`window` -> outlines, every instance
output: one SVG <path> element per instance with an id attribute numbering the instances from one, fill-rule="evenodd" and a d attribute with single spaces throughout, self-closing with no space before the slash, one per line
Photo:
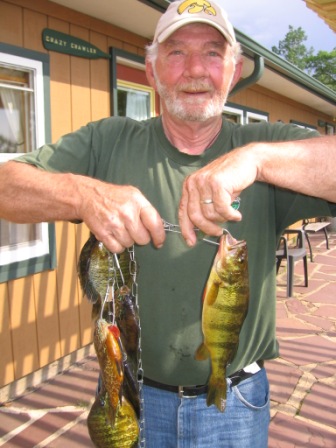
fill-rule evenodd
<path id="1" fill-rule="evenodd" d="M 155 90 L 149 86 L 145 71 L 145 60 L 143 56 L 136 55 L 123 50 L 111 47 L 110 49 L 111 61 L 110 69 L 111 79 L 111 113 L 115 116 L 126 116 L 138 120 L 144 120 L 156 116 L 155 103 Z"/>
<path id="2" fill-rule="evenodd" d="M 309 124 L 301 122 L 294 120 L 290 120 L 290 123 L 302 128 L 310 130 L 316 130 L 316 127 L 313 126 Z"/>
<path id="3" fill-rule="evenodd" d="M 18 58 L 10 58 L 2 53 L 0 65 L 0 131 L 1 157 L 2 161 L 21 153 L 30 151 L 36 145 L 35 130 L 33 127 L 34 123 L 30 122 L 30 118 L 35 115 L 33 75 L 33 69 L 24 68 L 20 69 L 18 65 L 13 65 L 19 62 Z M 12 65 L 6 62 L 12 59 Z"/>
<path id="4" fill-rule="evenodd" d="M 45 127 L 49 122 L 49 114 L 45 112 L 45 104 L 49 106 L 49 97 L 45 95 L 44 76 L 49 72 L 49 63 L 46 55 L 17 48 L 6 45 L 0 45 L 0 164 L 5 162 L 42 145 L 46 140 L 46 132 L 50 129 Z M 0 219 L 0 282 L 54 267 L 54 226 L 47 223 L 35 224 L 16 224 Z"/>
<path id="5" fill-rule="evenodd" d="M 153 89 L 144 85 L 123 81 L 118 81 L 117 84 L 118 110 L 118 116 L 126 116 L 138 120 L 146 120 L 152 116 L 155 110 L 155 93 Z"/>
<path id="6" fill-rule="evenodd" d="M 243 106 L 236 105 L 232 103 L 228 103 L 225 107 L 224 105 L 223 114 L 227 120 L 237 124 L 258 123 L 264 121 L 268 121 L 268 114 L 263 112 L 258 111 L 249 109 Z"/>
<path id="7" fill-rule="evenodd" d="M 258 123 L 264 121 L 268 121 L 268 115 L 266 114 L 247 111 L 246 114 L 246 123 Z"/>
<path id="8" fill-rule="evenodd" d="M 224 106 L 224 109 L 223 114 L 227 120 L 237 124 L 243 124 L 244 120 L 244 111 L 241 109 L 236 108 L 227 106 Z"/>
<path id="9" fill-rule="evenodd" d="M 332 125 L 327 123 L 325 127 L 326 128 L 325 131 L 326 135 L 334 135 L 335 133 L 335 126 Z"/>

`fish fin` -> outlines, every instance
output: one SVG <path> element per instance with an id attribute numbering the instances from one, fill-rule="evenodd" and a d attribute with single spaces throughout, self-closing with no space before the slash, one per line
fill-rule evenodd
<path id="1" fill-rule="evenodd" d="M 122 384 L 119 390 L 119 405 L 122 406 L 123 396 L 123 387 Z"/>
<path id="2" fill-rule="evenodd" d="M 110 399 L 109 398 L 107 404 L 106 402 L 106 407 L 105 418 L 106 424 L 108 424 L 114 427 L 117 411 L 119 404 L 118 402 L 117 410 L 116 408 L 115 410 L 110 401 Z"/>
<path id="3" fill-rule="evenodd" d="M 207 397 L 207 406 L 215 405 L 221 413 L 225 411 L 226 403 L 227 386 L 225 376 L 219 381 L 215 380 L 211 375 L 209 383 Z"/>
<path id="4" fill-rule="evenodd" d="M 101 307 L 101 302 L 100 300 L 98 301 L 92 305 L 91 318 L 93 322 L 95 322 L 99 319 L 100 315 Z"/>
<path id="5" fill-rule="evenodd" d="M 204 342 L 198 347 L 198 348 L 195 353 L 195 359 L 199 361 L 202 361 L 207 359 L 210 357 L 210 353 Z"/>
<path id="6" fill-rule="evenodd" d="M 233 348 L 231 353 L 229 357 L 228 355 L 227 361 L 227 365 L 232 363 L 238 351 L 238 342 L 234 348 Z"/>
<path id="7" fill-rule="evenodd" d="M 211 278 L 211 279 L 206 286 L 204 291 L 203 298 L 203 302 L 210 306 L 214 304 L 216 301 L 218 294 L 219 287 L 220 287 L 222 283 L 221 279 L 217 276 L 216 278 Z"/>
<path id="8" fill-rule="evenodd" d="M 134 377 L 132 370 L 129 364 L 125 362 L 124 367 L 124 381 L 122 386 L 124 392 L 124 396 L 131 404 L 138 418 L 140 418 L 140 403 L 139 388 L 139 384 Z"/>

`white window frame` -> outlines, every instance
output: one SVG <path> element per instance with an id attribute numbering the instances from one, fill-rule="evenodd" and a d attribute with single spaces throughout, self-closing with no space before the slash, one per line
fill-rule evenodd
<path id="1" fill-rule="evenodd" d="M 309 130 L 314 131 L 316 131 L 316 127 L 313 126 L 305 123 L 299 122 L 295 120 L 290 120 L 290 123 L 295 125 L 300 128 Z"/>
<path id="2" fill-rule="evenodd" d="M 326 131 L 326 135 L 334 135 L 335 133 L 335 126 L 332 125 L 327 123 L 325 127 Z"/>
<path id="3" fill-rule="evenodd" d="M 233 115 L 235 115 L 239 117 L 240 119 L 239 124 L 243 124 L 244 122 L 244 113 L 243 109 L 236 108 L 228 106 L 224 106 L 224 107 L 223 111 L 225 116 L 225 112 L 227 112 Z"/>
<path id="4" fill-rule="evenodd" d="M 155 117 L 155 92 L 153 88 L 152 87 L 137 83 L 123 80 L 117 80 L 117 89 L 119 90 L 128 91 L 132 91 L 136 92 L 140 94 L 148 95 L 149 101 L 150 112 L 150 116 L 147 118 Z"/>
<path id="5" fill-rule="evenodd" d="M 238 124 L 246 124 L 250 123 L 250 119 L 255 119 L 260 121 L 264 121 L 268 122 L 268 115 L 267 113 L 257 112 L 249 110 L 248 111 L 246 107 L 239 107 L 229 106 L 225 105 L 223 109 L 223 113 L 227 112 L 229 113 L 240 117 L 240 123 Z"/>
<path id="6" fill-rule="evenodd" d="M 250 119 L 254 119 L 260 121 L 264 121 L 268 122 L 268 116 L 264 114 L 254 112 L 250 111 L 246 111 L 246 115 L 245 120 L 246 124 L 249 123 L 250 123 Z"/>
<path id="7" fill-rule="evenodd" d="M 7 53 L 0 52 L 0 64 L 4 63 L 19 68 L 31 70 L 34 74 L 34 88 L 35 116 L 36 142 L 37 148 L 45 143 L 45 120 L 44 105 L 45 101 L 44 88 L 43 63 L 37 60 L 23 57 Z M 0 247 L 0 266 L 4 266 L 42 256 L 50 253 L 49 240 L 49 230 L 48 223 L 36 224 L 37 239 L 36 240 L 14 245 Z M 0 154 L 0 164 L 15 158 L 21 154 L 20 153 Z M 20 226 L 26 224 L 16 224 Z"/>

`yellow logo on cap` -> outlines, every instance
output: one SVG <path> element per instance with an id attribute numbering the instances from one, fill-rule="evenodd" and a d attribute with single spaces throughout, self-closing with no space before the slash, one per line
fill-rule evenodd
<path id="1" fill-rule="evenodd" d="M 204 11 L 207 14 L 214 16 L 217 14 L 215 8 L 212 7 L 210 2 L 208 2 L 205 0 L 185 0 L 177 9 L 178 14 L 182 14 L 187 8 L 189 13 L 194 14 Z"/>
<path id="2" fill-rule="evenodd" d="M 178 13 L 181 14 L 187 10 L 187 8 L 189 13 L 199 13 L 203 11 L 208 14 L 211 15 L 216 15 L 216 10 L 212 7 L 210 2 L 206 0 L 185 0 L 178 8 Z"/>

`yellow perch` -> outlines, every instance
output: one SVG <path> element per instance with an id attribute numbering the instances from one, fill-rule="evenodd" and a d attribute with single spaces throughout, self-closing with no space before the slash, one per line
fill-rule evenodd
<path id="1" fill-rule="evenodd" d="M 248 262 L 246 241 L 235 241 L 227 231 L 221 238 L 219 247 L 205 288 L 202 318 L 202 328 L 204 340 L 196 352 L 195 358 L 198 360 L 211 359 L 211 373 L 207 398 L 207 406 L 215 404 L 220 411 L 224 413 L 226 402 L 226 367 L 233 360 L 238 348 L 240 332 L 248 310 L 249 294 Z"/>

